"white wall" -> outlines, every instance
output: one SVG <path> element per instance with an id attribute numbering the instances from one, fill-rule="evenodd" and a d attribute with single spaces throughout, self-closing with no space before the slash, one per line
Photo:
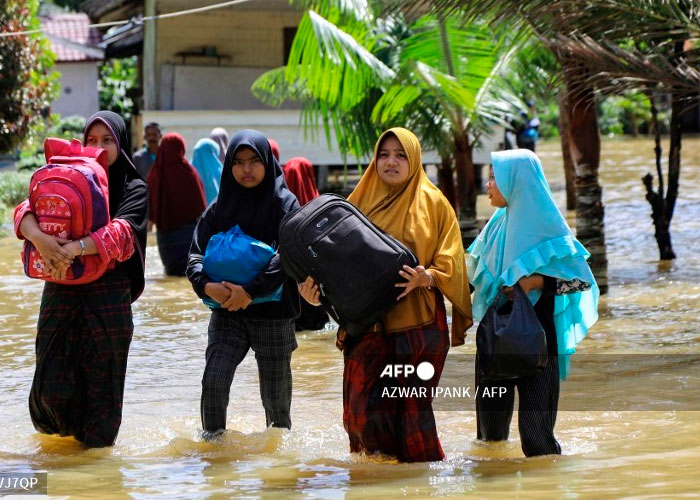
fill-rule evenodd
<path id="1" fill-rule="evenodd" d="M 335 147 L 329 151 L 324 134 L 320 136 L 318 144 L 305 139 L 303 129 L 299 125 L 299 110 L 225 110 L 221 111 L 198 110 L 194 111 L 143 111 L 141 123 L 159 122 L 164 132 L 177 132 L 185 138 L 187 146 L 187 157 L 190 158 L 195 144 L 200 138 L 207 137 L 213 127 L 223 127 L 228 131 L 230 139 L 237 131 L 247 128 L 259 130 L 268 137 L 274 139 L 279 143 L 282 163 L 294 156 L 303 156 L 308 158 L 315 164 L 342 164 L 343 162 Z M 348 158 L 350 165 L 354 162 L 355 158 Z"/>
<path id="2" fill-rule="evenodd" d="M 254 97 L 250 89 L 254 81 L 262 74 L 272 68 L 180 65 L 163 64 L 161 68 L 160 110 L 218 110 L 227 109 L 246 110 L 270 108 Z M 294 109 L 298 107 L 291 103 L 285 103 L 281 109 Z"/>
<path id="3" fill-rule="evenodd" d="M 63 116 L 78 115 L 88 117 L 99 110 L 99 102 L 97 86 L 98 76 L 97 62 L 83 62 L 79 63 L 57 63 L 55 67 L 60 74 L 61 93 L 57 100 L 51 104 L 51 113 L 58 113 Z"/>
<path id="4" fill-rule="evenodd" d="M 214 78 L 207 81 L 212 84 L 218 84 L 217 77 L 232 80 L 225 68 L 242 68 L 243 76 L 251 83 L 257 75 L 270 68 L 278 67 L 284 64 L 284 29 L 297 27 L 302 14 L 294 10 L 250 10 L 223 9 L 215 11 L 158 20 L 156 24 L 156 88 L 161 90 L 156 102 L 158 109 L 173 109 L 175 99 L 173 82 L 179 79 L 186 82 L 180 95 L 188 99 L 192 78 L 196 77 L 191 68 L 202 73 L 204 67 L 210 68 Z M 205 46 L 215 46 L 218 53 L 229 57 L 220 61 L 222 66 L 218 66 L 215 58 L 188 56 L 185 62 L 177 53 L 196 51 Z M 213 109 L 218 99 L 229 99 L 230 93 L 225 92 L 220 98 L 213 95 L 221 91 L 220 86 L 212 90 L 199 86 L 200 96 L 203 89 L 213 96 L 204 109 Z M 189 100 L 176 109 L 197 109 L 193 101 Z M 245 101 L 253 98 L 247 93 Z M 260 68 L 256 75 L 253 68 Z M 250 110 L 252 105 L 243 103 Z M 230 104 L 224 109 L 233 109 Z M 160 12 L 164 5 L 159 5 Z"/>
<path id="5" fill-rule="evenodd" d="M 299 156 L 308 157 L 314 165 L 342 165 L 343 161 L 336 144 L 329 150 L 323 131 L 319 131 L 318 142 L 305 138 L 303 129 L 300 125 L 300 112 L 296 110 L 225 110 L 221 111 L 203 110 L 192 110 L 188 111 L 143 111 L 140 123 L 158 122 L 165 132 L 178 132 L 185 138 L 187 145 L 187 157 L 191 158 L 193 147 L 200 138 L 207 137 L 213 127 L 223 127 L 228 131 L 230 139 L 237 131 L 247 128 L 259 130 L 268 137 L 276 140 L 280 144 L 281 159 L 283 163 L 292 157 Z M 503 127 L 497 127 L 492 135 L 483 141 L 484 147 L 474 151 L 474 163 L 489 164 L 489 152 L 497 149 L 503 136 Z M 425 164 L 440 162 L 440 158 L 434 152 L 423 151 L 423 160 Z M 348 165 L 355 165 L 358 161 L 353 157 L 348 157 Z M 361 161 L 366 164 L 370 158 L 365 158 Z"/>

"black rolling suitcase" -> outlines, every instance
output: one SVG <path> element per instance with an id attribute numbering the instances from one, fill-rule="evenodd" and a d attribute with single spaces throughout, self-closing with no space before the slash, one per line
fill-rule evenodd
<path id="1" fill-rule="evenodd" d="M 394 305 L 403 288 L 395 287 L 396 283 L 406 281 L 397 274 L 403 265 L 418 266 L 418 260 L 410 249 L 372 224 L 360 211 L 343 197 L 332 194 L 324 194 L 311 201 L 300 209 L 287 215 L 281 223 L 279 251 L 282 265 L 286 273 L 301 283 L 309 275 L 320 285 L 320 301 L 332 317 L 352 336 L 362 335 L 369 327 L 381 319 L 382 314 Z"/>

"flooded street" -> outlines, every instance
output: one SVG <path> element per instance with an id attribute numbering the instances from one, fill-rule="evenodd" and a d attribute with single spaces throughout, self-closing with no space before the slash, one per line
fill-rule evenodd
<path id="1" fill-rule="evenodd" d="M 671 228 L 676 261 L 661 265 L 641 176 L 654 169 L 653 142 L 646 139 L 603 142 L 601 181 L 604 190 L 610 290 L 600 303 L 600 318 L 573 358 L 571 379 L 561 384 L 561 405 L 555 433 L 562 447 L 562 457 L 523 458 L 514 417 L 509 442 L 486 446 L 476 443 L 474 402 L 466 402 L 462 411 L 437 406 L 436 421 L 447 459 L 439 464 L 399 464 L 382 458 L 350 455 L 342 420 L 342 356 L 334 347 L 335 330 L 298 333 L 299 346 L 292 358 L 294 383 L 291 432 L 265 428 L 265 415 L 260 401 L 257 366 L 251 353 L 237 369 L 228 412 L 228 432 L 222 444 L 204 443 L 200 436 L 199 403 L 209 311 L 196 296 L 186 278 L 165 278 L 153 234 L 148 244 L 146 292 L 134 306 L 135 333 L 130 351 L 121 431 L 114 448 L 86 451 L 72 439 L 42 436 L 34 432 L 26 405 L 34 369 L 34 340 L 42 283 L 25 277 L 19 260 L 20 242 L 12 237 L 0 239 L 0 264 L 4 270 L 0 288 L 0 471 L 49 471 L 49 492 L 52 497 L 113 499 L 136 498 L 394 499 L 398 497 L 619 499 L 624 498 L 700 498 L 697 468 L 700 458 L 700 138 L 684 139 L 680 192 Z M 450 350 L 444 375 L 452 381 L 474 382 L 471 361 L 475 348 L 475 326 L 468 333 L 466 346 Z M 564 207 L 564 180 L 558 143 L 552 142 L 538 150 L 559 206 Z M 480 197 L 480 214 L 488 214 L 487 199 Z"/>

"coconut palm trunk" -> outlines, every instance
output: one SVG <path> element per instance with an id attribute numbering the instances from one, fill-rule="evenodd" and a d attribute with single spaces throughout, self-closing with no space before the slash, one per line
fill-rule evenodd
<path id="1" fill-rule="evenodd" d="M 441 162 L 438 168 L 438 186 L 447 199 L 451 206 L 456 210 L 456 202 L 454 178 L 453 161 L 450 156 L 441 157 Z"/>
<path id="2" fill-rule="evenodd" d="M 559 131 L 565 177 L 566 197 L 566 210 L 576 210 L 576 204 L 575 168 L 571 155 L 569 140 L 570 129 L 568 103 L 565 91 L 561 91 L 557 97 L 559 108 Z"/>
<path id="3" fill-rule="evenodd" d="M 475 173 L 472 155 L 473 146 L 470 142 L 466 132 L 462 133 L 456 133 L 454 139 L 454 154 L 457 177 L 457 189 L 458 215 L 461 232 L 465 247 L 469 245 L 478 234 L 478 229 L 476 213 L 476 199 L 477 195 L 475 183 Z"/>
<path id="4" fill-rule="evenodd" d="M 579 71 L 577 79 L 575 71 L 567 71 L 567 95 L 569 114 L 569 141 L 575 172 L 576 198 L 576 236 L 591 254 L 589 263 L 598 283 L 601 293 L 606 293 L 608 288 L 607 271 L 607 261 L 604 228 L 604 207 L 602 197 L 602 188 L 599 182 L 600 140 L 597 112 L 593 87 L 585 83 L 585 74 Z"/>

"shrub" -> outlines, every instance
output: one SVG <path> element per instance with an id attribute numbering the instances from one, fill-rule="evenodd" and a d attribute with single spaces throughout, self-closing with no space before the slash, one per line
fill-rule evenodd
<path id="1" fill-rule="evenodd" d="M 0 203 L 11 206 L 15 206 L 28 197 L 28 187 L 32 172 L 26 172 L 8 171 L 6 172 L 0 172 Z"/>

